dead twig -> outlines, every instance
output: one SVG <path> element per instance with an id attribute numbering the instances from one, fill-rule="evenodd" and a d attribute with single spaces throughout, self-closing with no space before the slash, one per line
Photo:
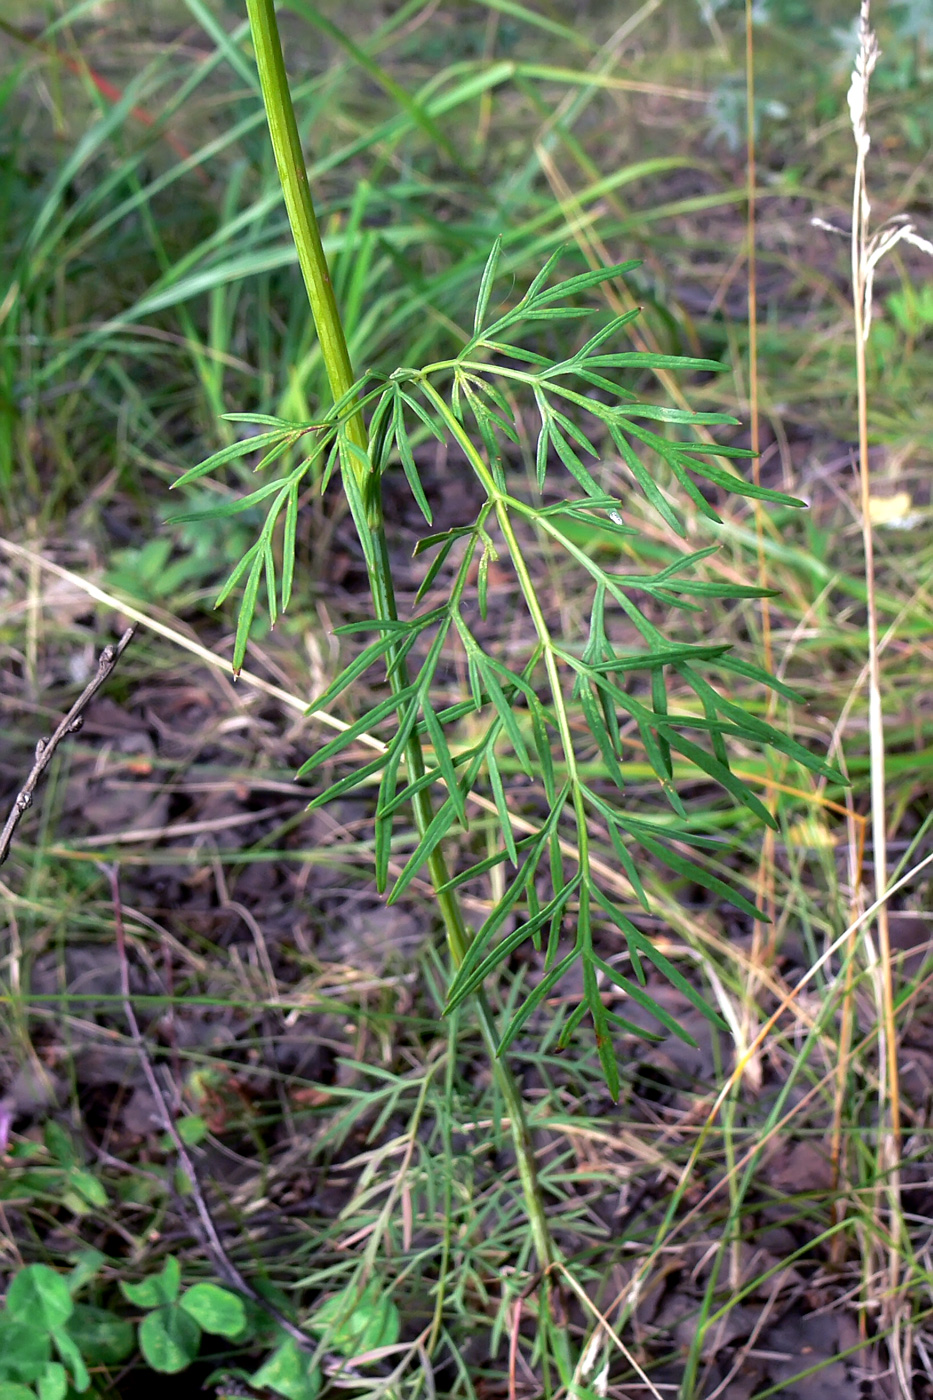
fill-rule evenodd
<path id="1" fill-rule="evenodd" d="M 123 652 L 135 635 L 138 625 L 132 624 L 123 634 L 117 643 L 106 646 L 100 654 L 96 673 L 51 736 L 37 741 L 35 762 L 25 784 L 16 797 L 0 838 L 0 865 L 6 860 L 17 825 L 32 803 L 34 790 L 61 742 L 69 735 L 78 731 L 83 723 L 83 712 L 113 671 Z"/>
<path id="2" fill-rule="evenodd" d="M 197 1231 L 221 1278 L 267 1313 L 283 1331 L 305 1351 L 314 1351 L 314 1340 L 250 1285 L 227 1253 L 209 1207 L 200 1186 L 192 1158 L 176 1126 L 175 1117 L 156 1072 L 132 1005 L 118 866 L 97 862 L 98 866 L 109 882 L 113 907 L 123 1009 L 148 1087 L 161 1112 L 164 1128 L 172 1142 L 179 1164 L 187 1177 L 199 1224 Z"/>

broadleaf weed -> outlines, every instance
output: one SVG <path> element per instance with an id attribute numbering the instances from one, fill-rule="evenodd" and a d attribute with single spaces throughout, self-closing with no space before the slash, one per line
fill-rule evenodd
<path id="1" fill-rule="evenodd" d="M 97 1279 L 106 1260 L 98 1251 L 85 1251 L 69 1277 L 41 1263 L 21 1267 L 11 1279 L 0 1315 L 0 1400 L 63 1400 L 72 1393 L 95 1396 L 91 1372 L 110 1372 L 130 1359 L 136 1347 L 151 1370 L 170 1376 L 188 1369 L 198 1357 L 203 1333 L 227 1340 L 241 1357 L 245 1350 L 272 1346 L 271 1354 L 248 1379 L 256 1390 L 265 1389 L 287 1400 L 314 1400 L 322 1385 L 321 1370 L 308 1350 L 303 1352 L 292 1338 L 279 1335 L 255 1305 L 250 1307 L 232 1290 L 204 1280 L 183 1288 L 179 1259 L 169 1254 L 160 1273 L 135 1283 L 120 1279 L 121 1295 L 137 1312 L 136 1330 L 118 1310 L 75 1301 L 75 1295 Z M 347 1357 L 394 1343 L 399 1335 L 399 1310 L 377 1284 L 371 1283 L 361 1290 L 351 1285 L 332 1294 L 308 1320 L 309 1333 L 327 1343 L 331 1351 Z M 223 1369 L 213 1375 L 223 1393 Z"/>

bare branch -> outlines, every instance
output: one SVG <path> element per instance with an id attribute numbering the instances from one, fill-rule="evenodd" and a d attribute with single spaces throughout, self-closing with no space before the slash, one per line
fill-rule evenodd
<path id="1" fill-rule="evenodd" d="M 37 744 L 35 762 L 24 786 L 16 797 L 0 838 L 0 865 L 6 860 L 15 830 L 23 815 L 32 804 L 33 792 L 62 740 L 79 729 L 83 721 L 84 710 L 113 671 L 123 652 L 135 634 L 137 627 L 134 623 L 123 634 L 118 642 L 105 647 L 100 656 L 96 673 L 54 732 L 51 737 L 40 739 Z"/>

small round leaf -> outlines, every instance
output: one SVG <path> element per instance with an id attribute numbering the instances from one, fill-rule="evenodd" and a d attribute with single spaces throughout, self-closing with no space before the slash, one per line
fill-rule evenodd
<path id="1" fill-rule="evenodd" d="M 181 1270 L 178 1260 L 173 1256 L 167 1256 L 161 1273 L 146 1279 L 137 1284 L 120 1281 L 120 1289 L 128 1301 L 139 1307 L 146 1308 L 155 1308 L 175 1301 L 180 1287 Z"/>
<path id="2" fill-rule="evenodd" d="M 48 1333 L 25 1322 L 15 1321 L 5 1312 L 0 1312 L 0 1379 L 28 1383 L 38 1379 L 51 1357 L 51 1346 Z"/>
<path id="3" fill-rule="evenodd" d="M 70 1316 L 74 1306 L 66 1281 L 47 1265 L 35 1264 L 26 1267 L 19 1271 L 11 1283 L 7 1294 L 6 1305 L 8 1314 L 15 1319 L 49 1331 L 59 1328 Z"/>
<path id="4" fill-rule="evenodd" d="M 106 1309 L 78 1303 L 65 1328 L 85 1359 L 92 1366 L 110 1366 L 119 1364 L 132 1352 L 134 1345 L 134 1335 L 131 1323 Z"/>
<path id="5" fill-rule="evenodd" d="M 247 1321 L 245 1308 L 240 1298 L 229 1290 L 212 1283 L 196 1283 L 183 1294 L 179 1305 L 194 1318 L 204 1331 L 230 1338 L 238 1337 L 246 1327 Z"/>
<path id="6" fill-rule="evenodd" d="M 310 1357 L 298 1347 L 294 1339 L 286 1338 L 251 1379 L 251 1385 L 256 1389 L 269 1389 L 289 1400 L 314 1400 L 320 1389 L 320 1373 L 317 1368 L 310 1365 Z"/>
<path id="7" fill-rule="evenodd" d="M 174 1373 L 185 1369 L 197 1356 L 200 1342 L 201 1330 L 194 1318 L 176 1306 L 162 1308 L 146 1316 L 139 1327 L 139 1342 L 144 1358 L 154 1370 L 166 1373 Z"/>

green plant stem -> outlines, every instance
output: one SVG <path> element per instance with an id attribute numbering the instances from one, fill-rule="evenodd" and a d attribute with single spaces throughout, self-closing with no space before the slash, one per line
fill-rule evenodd
<path id="1" fill-rule="evenodd" d="M 285 203 L 333 397 L 338 401 L 351 391 L 355 380 L 312 201 L 283 56 L 273 0 L 246 0 L 264 102 Z M 476 996 L 480 1026 L 509 1119 L 519 1175 L 539 1267 L 545 1276 L 545 1298 L 550 1284 L 549 1273 L 557 1258 L 546 1215 L 533 1148 L 519 1088 L 507 1063 L 497 1055 L 498 1040 L 493 1013 L 482 990 Z M 361 412 L 349 420 L 348 436 L 363 456 L 347 452 L 342 469 L 353 473 L 355 490 L 349 496 L 350 509 L 364 548 L 376 618 L 396 620 L 397 612 L 378 484 L 364 462 L 368 454 L 368 436 Z M 443 853 L 437 847 L 426 861 L 443 920 L 452 963 L 461 966 L 471 938 L 455 892 L 444 888 L 450 878 Z M 430 793 L 424 788 L 413 796 L 414 821 L 421 836 L 426 833 L 434 814 Z M 421 743 L 414 734 L 405 749 L 412 784 L 425 773 Z M 405 666 L 391 667 L 393 689 L 399 691 L 409 684 Z"/>
<path id="2" fill-rule="evenodd" d="M 247 8 L 272 144 L 286 208 L 331 390 L 336 401 L 352 387 L 354 381 L 348 350 L 307 179 L 307 172 L 287 77 L 273 0 L 247 0 Z M 350 434 L 361 448 L 367 448 L 367 433 L 361 414 L 351 420 Z"/>

